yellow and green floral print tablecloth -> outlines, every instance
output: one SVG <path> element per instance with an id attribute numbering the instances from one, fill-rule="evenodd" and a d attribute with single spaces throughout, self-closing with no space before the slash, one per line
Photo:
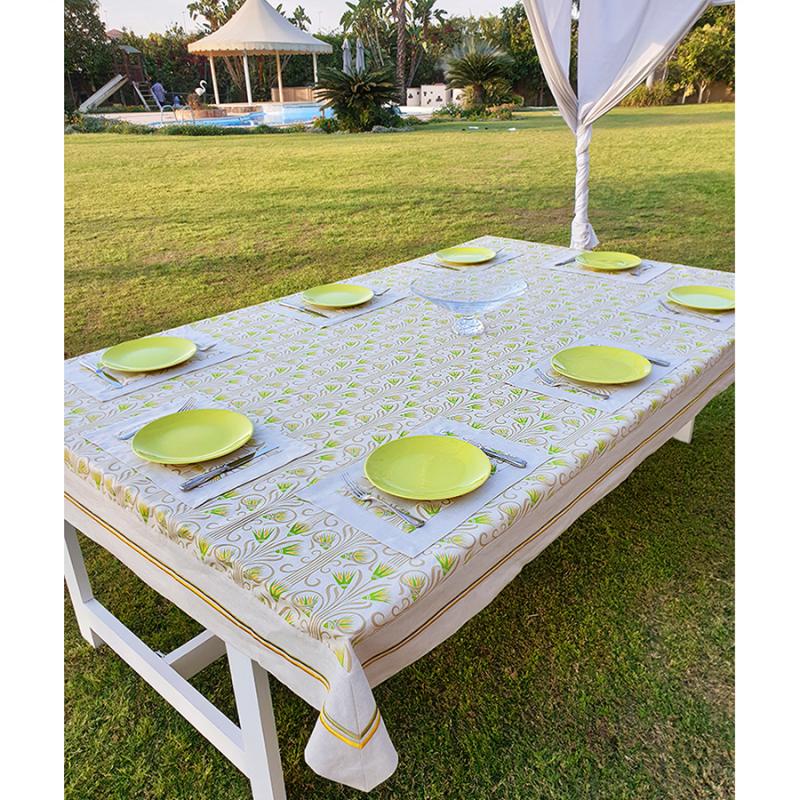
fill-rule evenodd
<path id="1" fill-rule="evenodd" d="M 96 400 L 76 385 L 65 383 L 65 449 L 67 506 L 78 507 L 109 532 L 112 552 L 126 553 L 128 548 L 158 567 L 158 588 L 168 597 L 175 581 L 191 588 L 198 620 L 219 619 L 230 639 L 321 712 L 306 749 L 306 761 L 322 775 L 366 791 L 388 777 L 398 760 L 371 688 L 434 647 L 489 602 L 543 548 L 733 380 L 733 328 L 719 331 L 695 322 L 633 311 L 677 285 L 702 283 L 733 287 L 732 274 L 676 265 L 645 283 L 632 283 L 617 275 L 583 274 L 548 268 L 571 253 L 564 248 L 485 236 L 471 243 L 506 248 L 521 254 L 495 269 L 527 279 L 529 291 L 489 317 L 490 333 L 474 340 L 456 337 L 447 314 L 415 296 L 325 329 L 277 313 L 274 301 L 194 323 L 196 329 L 247 351 L 242 355 L 111 400 Z M 514 441 L 546 448 L 549 459 L 485 505 L 477 514 L 415 557 L 402 555 L 298 496 L 302 490 L 389 440 L 436 417 L 445 417 Z M 192 510 L 160 489 L 141 472 L 86 439 L 96 429 L 171 403 L 188 393 L 226 405 L 314 447 L 313 452 Z M 511 384 L 513 376 L 574 341 L 598 336 L 674 357 L 679 366 L 618 409 L 608 412 Z M 425 267 L 412 260 L 352 280 L 404 290 Z"/>

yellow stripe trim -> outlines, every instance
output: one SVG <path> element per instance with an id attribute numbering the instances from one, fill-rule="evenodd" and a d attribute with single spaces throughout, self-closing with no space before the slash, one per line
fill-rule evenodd
<path id="1" fill-rule="evenodd" d="M 185 579 L 177 572 L 163 563 L 146 551 L 74 498 L 65 492 L 65 498 L 99 525 L 151 563 L 167 574 L 210 606 L 238 628 L 252 637 L 269 650 L 303 671 L 320 682 L 328 691 L 330 686 L 325 676 L 287 653 L 261 636 L 249 626 L 237 618 L 229 611 L 208 595 Z"/>
<path id="2" fill-rule="evenodd" d="M 334 721 L 325 714 L 324 710 L 320 712 L 319 720 L 325 729 L 332 735 L 349 746 L 361 750 L 366 746 L 377 731 L 380 725 L 381 719 L 379 711 L 376 706 L 374 717 L 371 726 L 363 737 L 359 740 L 344 735 L 334 728 Z"/>

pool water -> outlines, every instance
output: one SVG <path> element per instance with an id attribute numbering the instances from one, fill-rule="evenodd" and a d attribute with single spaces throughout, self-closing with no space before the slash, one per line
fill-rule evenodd
<path id="1" fill-rule="evenodd" d="M 293 104 L 258 112 L 254 112 L 238 116 L 214 117 L 196 120 L 194 124 L 198 125 L 226 127 L 254 127 L 258 125 L 281 125 L 304 122 L 309 122 L 324 113 L 318 104 Z M 164 124 L 174 124 L 165 112 L 164 119 Z M 155 127 L 160 127 L 162 123 L 152 123 Z"/>

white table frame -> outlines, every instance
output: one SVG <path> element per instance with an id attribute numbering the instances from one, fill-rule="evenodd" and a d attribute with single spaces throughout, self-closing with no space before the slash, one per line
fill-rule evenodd
<path id="1" fill-rule="evenodd" d="M 76 532 L 76 528 L 113 554 L 148 584 L 148 573 L 155 568 L 144 559 L 131 554 L 124 557 L 109 545 L 109 536 L 95 518 L 71 503 L 65 501 L 65 578 L 81 635 L 94 649 L 106 644 L 113 650 L 204 736 L 250 780 L 253 800 L 286 800 L 286 795 L 267 670 L 235 646 L 222 628 L 212 631 L 208 629 L 168 654 L 152 650 L 94 597 Z M 187 681 L 223 655 L 227 655 L 240 725 L 236 725 Z M 672 434 L 672 438 L 687 444 L 691 443 L 695 417 Z M 181 601 L 184 590 L 177 586 L 170 600 L 190 616 L 189 604 Z"/>
<path id="2" fill-rule="evenodd" d="M 81 635 L 95 649 L 105 643 L 204 736 L 250 780 L 253 800 L 286 800 L 286 796 L 267 670 L 215 633 L 205 630 L 172 652 L 164 654 L 150 648 L 93 596 L 76 530 L 76 524 L 102 546 L 91 530 L 96 523 L 71 505 L 64 526 L 65 554 L 65 578 Z M 227 655 L 240 725 L 236 725 L 189 683 L 189 679 L 223 656 Z"/>

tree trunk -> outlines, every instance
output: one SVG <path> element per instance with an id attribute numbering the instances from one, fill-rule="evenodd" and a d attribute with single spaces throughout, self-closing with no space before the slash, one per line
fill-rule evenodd
<path id="1" fill-rule="evenodd" d="M 396 82 L 399 101 L 401 104 L 405 104 L 406 98 L 406 0 L 396 0 L 397 49 L 396 76 Z"/>

